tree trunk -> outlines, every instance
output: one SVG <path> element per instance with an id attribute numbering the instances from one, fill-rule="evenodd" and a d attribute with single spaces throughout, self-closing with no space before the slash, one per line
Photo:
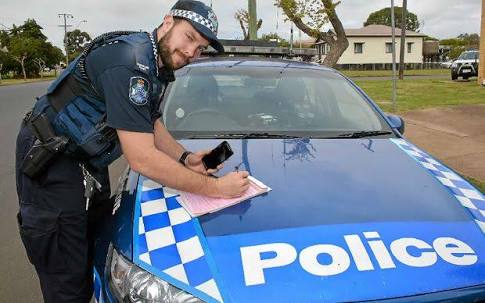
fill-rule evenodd
<path id="1" fill-rule="evenodd" d="M 0 84 L 2 81 L 2 77 L 1 73 L 2 71 L 3 65 L 4 64 L 0 63 Z"/>
<path id="2" fill-rule="evenodd" d="M 26 80 L 27 79 L 26 74 L 25 67 L 25 63 L 24 65 L 25 59 L 27 57 L 22 57 L 20 62 L 22 70 L 24 80 Z"/>
<path id="3" fill-rule="evenodd" d="M 349 44 L 342 24 L 339 19 L 335 10 L 333 0 L 321 0 L 327 12 L 328 18 L 333 27 L 335 34 L 328 32 L 320 32 L 313 29 L 304 23 L 300 17 L 294 14 L 289 11 L 285 11 L 285 13 L 288 17 L 298 28 L 309 36 L 327 42 L 330 47 L 330 51 L 326 56 L 322 64 L 327 66 L 334 67 L 342 54 L 347 48 Z"/>
<path id="4" fill-rule="evenodd" d="M 334 29 L 336 34 L 336 38 L 334 46 L 330 45 L 331 48 L 329 53 L 330 57 L 327 61 L 327 56 L 323 63 L 328 66 L 333 67 L 336 65 L 338 60 L 346 49 L 348 48 L 349 44 L 345 32 L 344 28 L 341 22 L 338 17 L 334 7 L 333 6 L 333 0 L 322 0 L 324 7 L 328 10 L 327 13 L 329 20 L 332 25 Z"/>
<path id="5" fill-rule="evenodd" d="M 248 40 L 249 39 L 246 29 L 242 20 L 239 20 L 240 26 L 242 30 L 243 34 L 243 38 L 244 40 Z"/>
<path id="6" fill-rule="evenodd" d="M 406 13 L 407 7 L 407 0 L 403 0 L 402 14 L 401 25 L 400 55 L 399 68 L 399 79 L 403 81 L 404 73 L 404 68 L 405 68 L 404 64 L 405 48 L 406 28 L 406 24 L 407 12 Z"/>
<path id="7" fill-rule="evenodd" d="M 330 49 L 324 60 L 322 64 L 330 67 L 334 67 L 343 53 L 347 48 L 349 44 L 347 39 L 338 41 L 338 39 L 333 42 L 329 43 L 330 47 Z"/>

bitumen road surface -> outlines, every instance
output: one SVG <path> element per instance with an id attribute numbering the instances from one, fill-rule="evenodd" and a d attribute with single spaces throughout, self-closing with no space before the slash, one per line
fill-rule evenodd
<path id="1" fill-rule="evenodd" d="M 0 213 L 0 262 L 1 266 L 0 283 L 0 302 L 42 302 L 42 298 L 39 283 L 33 266 L 29 263 L 19 236 L 16 220 L 16 214 L 18 210 L 18 201 L 16 193 L 14 164 L 15 152 L 15 142 L 21 119 L 26 112 L 31 108 L 34 102 L 34 97 L 42 94 L 50 82 L 37 82 L 27 84 L 0 86 Z"/>

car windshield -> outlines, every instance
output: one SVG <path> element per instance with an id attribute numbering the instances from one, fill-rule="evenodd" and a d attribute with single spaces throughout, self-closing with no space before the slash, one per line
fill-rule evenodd
<path id="1" fill-rule="evenodd" d="M 171 84 L 162 103 L 164 123 L 175 137 L 205 137 L 230 135 L 255 134 L 290 136 L 325 137 L 351 134 L 355 132 L 370 132 L 374 135 L 380 135 L 382 131 L 391 130 L 364 97 L 348 80 L 333 71 L 307 68 L 294 68 L 259 66 L 234 66 L 188 67 L 177 72 L 176 76 L 177 80 Z"/>
<path id="2" fill-rule="evenodd" d="M 461 54 L 458 59 L 461 60 L 473 60 L 478 59 L 478 52 L 465 52 Z"/>

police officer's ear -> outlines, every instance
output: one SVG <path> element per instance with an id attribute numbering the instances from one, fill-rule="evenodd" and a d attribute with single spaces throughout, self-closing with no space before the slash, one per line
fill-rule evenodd
<path id="1" fill-rule="evenodd" d="M 163 22 L 160 26 L 158 30 L 158 36 L 161 37 L 163 36 L 171 30 L 175 24 L 176 23 L 174 17 L 170 15 L 166 15 L 163 20 Z"/>

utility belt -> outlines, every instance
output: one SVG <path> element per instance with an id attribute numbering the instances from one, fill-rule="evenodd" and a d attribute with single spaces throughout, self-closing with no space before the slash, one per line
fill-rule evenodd
<path id="1" fill-rule="evenodd" d="M 35 179 L 48 168 L 48 167 L 60 154 L 64 153 L 69 141 L 68 137 L 62 136 L 56 136 L 46 115 L 42 114 L 32 119 L 31 112 L 29 112 L 25 117 L 23 123 L 33 134 L 37 138 L 24 159 L 22 163 L 22 172 L 31 178 Z M 79 165 L 82 171 L 83 177 L 83 184 L 85 188 L 84 195 L 86 199 L 86 212 L 90 205 L 90 200 L 92 197 L 95 190 L 101 192 L 102 188 L 101 184 L 92 174 L 84 163 L 80 162 Z"/>
<path id="2" fill-rule="evenodd" d="M 81 89 L 71 74 L 52 93 L 42 97 L 47 99 L 37 100 L 43 104 L 37 104 L 33 111 L 24 117 L 24 123 L 30 130 L 37 139 L 25 158 L 22 164 L 22 171 L 28 176 L 32 178 L 38 177 L 41 172 L 45 171 L 56 157 L 62 153 L 66 154 L 97 169 L 104 168 L 116 158 L 120 152 L 119 143 L 116 143 L 117 135 L 115 130 L 107 126 L 106 119 L 106 114 L 99 114 L 96 124 L 92 124 L 89 128 L 90 132 L 74 131 L 68 135 L 59 135 L 60 131 L 55 131 L 53 126 L 68 118 L 67 113 L 63 109 L 71 103 L 77 102 L 82 94 Z M 73 104 L 74 109 L 78 104 Z M 60 115 L 62 119 L 58 119 Z"/>

